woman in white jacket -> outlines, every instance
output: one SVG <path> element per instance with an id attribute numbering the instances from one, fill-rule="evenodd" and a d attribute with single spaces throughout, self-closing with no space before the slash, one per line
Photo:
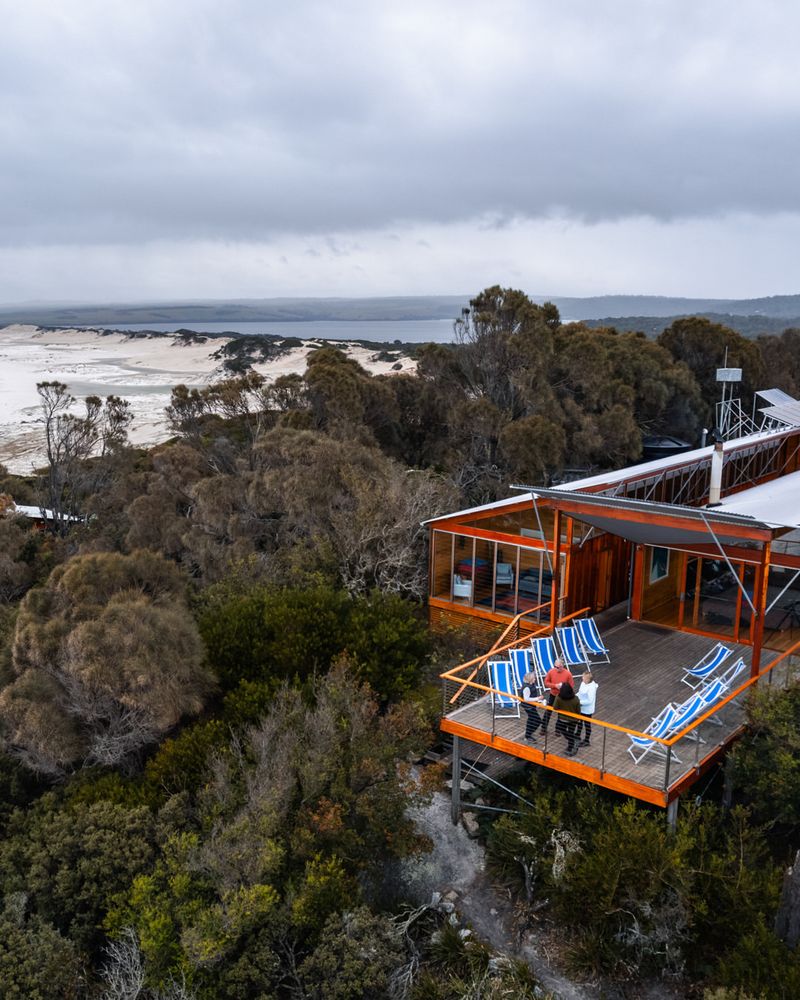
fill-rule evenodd
<path id="1" fill-rule="evenodd" d="M 594 680 L 591 672 L 588 670 L 583 672 L 581 686 L 577 693 L 581 708 L 581 719 L 578 723 L 576 733 L 577 745 L 590 746 L 591 725 L 589 721 L 594 715 L 596 703 L 596 696 L 598 685 Z M 585 734 L 581 740 L 582 729 Z"/>

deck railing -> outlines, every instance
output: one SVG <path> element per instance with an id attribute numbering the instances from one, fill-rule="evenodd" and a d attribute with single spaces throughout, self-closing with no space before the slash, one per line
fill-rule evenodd
<path id="1" fill-rule="evenodd" d="M 581 716 L 564 712 L 556 713 L 565 718 L 590 722 L 592 747 L 600 746 L 600 754 L 594 756 L 590 766 L 602 774 L 616 772 L 608 761 L 623 752 L 626 762 L 633 737 L 651 741 L 655 745 L 644 763 L 636 768 L 636 779 L 651 787 L 666 790 L 679 781 L 689 768 L 697 768 L 708 756 L 726 743 L 744 724 L 743 702 L 750 690 L 761 681 L 786 687 L 793 679 L 800 679 L 800 640 L 770 662 L 754 677 L 749 678 L 684 729 L 668 738 L 653 737 L 639 730 L 596 718 L 586 720 Z M 531 639 L 551 632 L 549 624 L 510 642 L 503 642 L 520 616 L 516 617 L 488 652 L 441 674 L 443 685 L 443 716 L 456 720 L 461 710 L 484 698 L 491 706 L 491 735 L 525 746 L 534 755 L 564 757 L 564 740 L 555 733 L 555 724 L 539 730 L 539 740 L 533 749 L 521 740 L 520 730 L 526 719 L 523 698 L 496 690 L 488 682 L 488 670 L 484 674 L 487 684 L 478 679 L 479 673 L 488 660 L 512 649 L 528 647 Z M 518 701 L 521 709 L 519 717 L 509 717 L 497 709 L 493 695 Z M 587 613 L 586 608 L 558 619 L 558 626 Z M 555 712 L 552 707 L 536 704 L 538 713 Z M 717 737 L 711 726 L 719 723 L 721 740 Z"/>

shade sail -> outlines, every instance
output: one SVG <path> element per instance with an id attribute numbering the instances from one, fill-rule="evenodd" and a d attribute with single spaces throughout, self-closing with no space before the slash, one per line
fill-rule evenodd
<path id="1" fill-rule="evenodd" d="M 516 488 L 530 492 L 532 497 L 544 500 L 551 506 L 578 520 L 635 542 L 654 546 L 677 547 L 707 544 L 715 537 L 724 546 L 750 541 L 761 542 L 771 540 L 776 531 L 782 532 L 788 525 L 737 512 L 726 507 L 698 508 L 595 494 L 537 487 L 520 486 Z"/>

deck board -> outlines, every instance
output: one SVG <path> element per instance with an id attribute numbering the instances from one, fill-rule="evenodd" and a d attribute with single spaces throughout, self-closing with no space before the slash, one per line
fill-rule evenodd
<path id="1" fill-rule="evenodd" d="M 641 786 L 639 797 L 667 802 L 671 789 L 687 783 L 693 774 L 699 776 L 704 764 L 740 731 L 745 720 L 741 696 L 715 715 L 721 724 L 704 722 L 698 730 L 704 742 L 683 738 L 674 748 L 680 760 L 671 759 L 667 770 L 665 757 L 650 753 L 637 765 L 628 751 L 631 742 L 627 734 L 593 726 L 591 747 L 581 747 L 573 758 L 566 755 L 566 741 L 555 732 L 555 718 L 551 718 L 546 741 L 540 737 L 535 744 L 524 741 L 525 711 L 518 718 L 492 717 L 492 707 L 487 697 L 447 713 L 442 728 L 451 731 L 465 727 L 472 732 L 471 738 L 494 745 L 501 742 L 512 754 L 613 787 L 615 781 Z M 715 642 L 707 638 L 647 623 L 626 621 L 606 631 L 603 636 L 611 653 L 611 664 L 599 664 L 593 670 L 598 686 L 595 718 L 629 728 L 643 730 L 668 702 L 683 702 L 692 692 L 682 681 L 684 670 L 698 661 Z M 749 668 L 752 651 L 750 646 L 732 644 L 734 651 L 726 664 L 742 655 Z M 761 669 L 777 654 L 763 650 Z M 737 686 L 748 678 L 744 673 L 737 682 Z"/>

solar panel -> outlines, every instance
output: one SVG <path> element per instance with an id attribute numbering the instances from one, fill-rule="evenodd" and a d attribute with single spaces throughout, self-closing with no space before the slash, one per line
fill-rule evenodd
<path id="1" fill-rule="evenodd" d="M 791 427 L 800 426 L 800 401 L 792 399 L 788 402 L 782 402 L 778 404 L 766 407 L 760 408 L 760 411 L 766 419 L 775 421 Z"/>
<path id="2" fill-rule="evenodd" d="M 768 404 L 775 405 L 783 403 L 791 403 L 797 401 L 792 396 L 777 388 L 756 390 L 755 394 L 766 401 Z"/>

